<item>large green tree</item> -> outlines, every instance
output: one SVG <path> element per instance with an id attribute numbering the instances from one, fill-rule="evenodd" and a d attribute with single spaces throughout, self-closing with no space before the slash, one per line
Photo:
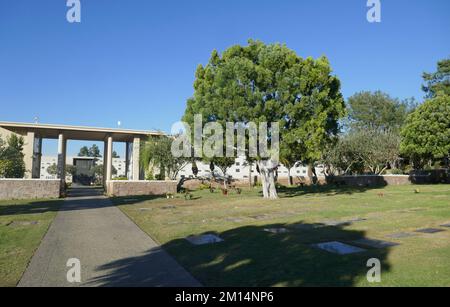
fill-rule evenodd
<path id="1" fill-rule="evenodd" d="M 267 45 L 259 41 L 252 41 L 246 46 L 235 45 L 221 54 L 214 50 L 208 64 L 197 68 L 194 85 L 195 92 L 192 98 L 188 100 L 183 120 L 192 125 L 195 114 L 201 114 L 205 122 L 218 122 L 225 128 L 225 122 L 238 122 L 246 125 L 250 122 L 257 124 L 264 122 L 270 123 L 279 122 L 281 146 L 294 146 L 302 160 L 317 160 L 322 156 L 322 152 L 329 139 L 339 131 L 338 121 L 345 114 L 345 105 L 340 90 L 340 80 L 334 76 L 327 58 L 323 57 L 317 59 L 309 58 L 303 59 L 284 45 L 278 44 Z M 274 178 L 278 161 L 261 157 L 257 162 L 262 179 L 264 198 L 277 198 Z M 269 134 L 268 141 L 272 138 Z"/>
<path id="2" fill-rule="evenodd" d="M 430 98 L 435 97 L 438 92 L 441 92 L 446 95 L 450 95 L 450 58 L 439 61 L 437 64 L 437 71 L 433 73 L 424 73 L 423 78 L 426 83 L 422 88 L 425 92 L 427 96 L 425 97 Z"/>
<path id="3" fill-rule="evenodd" d="M 409 157 L 413 163 L 415 168 L 419 168 L 429 161 L 444 159 L 448 162 L 450 151 L 450 96 L 446 95 L 441 91 L 435 98 L 429 99 L 407 118 L 405 125 L 402 131 L 401 153 Z"/>

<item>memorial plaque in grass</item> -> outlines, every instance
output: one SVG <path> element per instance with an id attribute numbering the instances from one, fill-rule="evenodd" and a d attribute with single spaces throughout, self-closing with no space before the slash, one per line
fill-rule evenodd
<path id="1" fill-rule="evenodd" d="M 399 239 L 412 237 L 416 236 L 416 234 L 403 232 L 399 232 L 401 233 L 396 233 L 388 235 L 386 237 L 395 239 Z"/>
<path id="2" fill-rule="evenodd" d="M 212 234 L 205 234 L 207 235 L 191 236 L 186 238 L 186 240 L 190 242 L 191 244 L 196 245 L 214 244 L 215 243 L 223 242 L 224 240 L 217 236 Z"/>
<path id="3" fill-rule="evenodd" d="M 366 238 L 365 238 L 357 240 L 351 242 L 354 243 L 354 244 L 366 246 L 378 249 L 381 249 L 396 246 L 401 244 L 381 240 Z"/>
<path id="4" fill-rule="evenodd" d="M 335 242 L 330 242 L 315 244 L 312 245 L 312 247 L 318 248 L 326 251 L 329 252 L 341 255 L 345 255 L 364 252 L 367 250 L 358 247 L 346 244 L 340 242 L 334 241 Z"/>
<path id="5" fill-rule="evenodd" d="M 266 232 L 272 233 L 274 234 L 278 234 L 287 233 L 290 231 L 286 228 L 267 228 L 263 230 Z"/>

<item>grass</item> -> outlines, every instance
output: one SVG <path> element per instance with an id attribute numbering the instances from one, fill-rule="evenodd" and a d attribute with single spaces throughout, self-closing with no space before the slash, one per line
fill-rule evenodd
<path id="1" fill-rule="evenodd" d="M 30 260 L 45 234 L 57 212 L 61 202 L 58 200 L 46 200 L 18 201 L 0 201 L 0 287 L 12 287 L 17 285 Z"/>
<path id="2" fill-rule="evenodd" d="M 226 197 L 217 192 L 212 195 L 208 190 L 193 192 L 193 200 L 187 200 L 181 195 L 173 199 L 141 197 L 116 198 L 113 202 L 139 226 L 158 242 L 205 286 L 413 286 L 450 286 L 450 229 L 438 226 L 450 222 L 450 185 L 435 185 L 430 186 L 391 186 L 379 189 L 362 189 L 319 187 L 284 189 L 280 192 L 281 199 L 274 201 L 262 200 L 258 190 L 244 190 L 240 196 L 234 193 Z M 361 238 L 367 238 L 385 240 L 401 244 L 394 247 L 383 249 L 368 248 L 365 253 L 342 256 L 311 248 L 311 244 L 332 241 L 348 243 Z M 185 236 L 214 232 L 226 241 L 214 245 L 194 246 L 187 242 Z M 378 258 L 382 265 L 382 282 L 378 284 L 369 284 L 366 278 L 368 269 L 366 265 L 369 258 Z M 417 228 L 440 228 L 447 231 L 434 234 L 418 234 L 413 237 L 398 239 L 386 238 L 391 234 L 401 232 L 413 233 Z M 368 220 L 337 227 L 311 227 L 316 224 L 323 224 L 327 221 L 343 221 L 355 218 L 364 218 Z M 280 234 L 267 233 L 264 228 L 283 227 L 290 229 L 290 233 Z"/>

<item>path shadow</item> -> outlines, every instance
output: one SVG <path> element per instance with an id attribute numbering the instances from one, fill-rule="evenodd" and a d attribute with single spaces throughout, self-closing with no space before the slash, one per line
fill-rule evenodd
<path id="1" fill-rule="evenodd" d="M 196 246 L 191 244 L 185 239 L 176 239 L 165 244 L 161 247 L 167 251 L 198 280 L 206 286 L 242 287 L 265 286 L 341 286 L 350 287 L 365 281 L 368 270 L 367 261 L 371 258 L 376 258 L 380 260 L 382 267 L 382 272 L 387 272 L 391 269 L 388 260 L 389 248 L 381 249 L 374 249 L 368 248 L 365 252 L 348 255 L 340 255 L 321 250 L 310 245 L 319 243 L 337 241 L 357 246 L 352 241 L 365 238 L 365 232 L 345 229 L 345 226 L 333 227 L 328 227 L 324 225 L 300 223 L 293 224 L 273 224 L 261 226 L 244 226 L 215 234 L 224 239 L 224 242 L 207 245 Z M 138 257 L 128 258 L 110 263 L 99 269 L 110 270 L 109 274 L 105 274 L 100 280 L 103 286 L 130 285 L 144 285 L 152 282 L 159 276 L 166 274 L 163 266 L 154 269 L 155 255 L 152 250 L 146 254 Z M 290 233 L 274 234 L 263 230 L 270 228 L 279 228 L 282 227 L 289 229 Z"/>
<path id="2" fill-rule="evenodd" d="M 317 185 L 288 187 L 284 186 L 278 187 L 277 191 L 280 197 L 285 198 L 290 198 L 315 194 L 323 196 L 348 195 L 352 195 L 358 193 L 363 193 L 369 190 L 374 189 L 379 189 L 384 187 L 388 184 L 383 185 L 367 186 L 349 186 L 330 184 L 324 185 Z"/>
<path id="3" fill-rule="evenodd" d="M 175 260 L 171 257 L 160 247 L 155 247 L 143 254 L 135 257 L 126 258 L 111 262 L 96 268 L 96 271 L 101 273 L 102 275 L 91 279 L 84 285 L 88 286 L 113 287 L 197 287 L 202 286 L 191 275 L 175 262 Z"/>

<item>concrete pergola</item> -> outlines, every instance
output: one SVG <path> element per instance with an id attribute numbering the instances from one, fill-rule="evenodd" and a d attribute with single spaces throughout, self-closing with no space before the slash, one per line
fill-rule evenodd
<path id="1" fill-rule="evenodd" d="M 121 142 L 126 143 L 126 175 L 128 179 L 136 181 L 140 180 L 141 169 L 139 164 L 140 142 L 150 136 L 162 136 L 163 133 L 151 131 L 103 128 L 76 126 L 59 125 L 6 122 L 0 122 L 0 135 L 4 136 L 13 133 L 23 136 L 25 140 L 24 153 L 25 162 L 27 173 L 26 178 L 36 179 L 40 178 L 40 169 L 42 150 L 42 139 L 58 139 L 58 179 L 65 180 L 65 168 L 67 140 L 95 141 L 104 142 L 104 185 L 108 181 L 112 179 L 112 160 L 113 142 Z"/>

